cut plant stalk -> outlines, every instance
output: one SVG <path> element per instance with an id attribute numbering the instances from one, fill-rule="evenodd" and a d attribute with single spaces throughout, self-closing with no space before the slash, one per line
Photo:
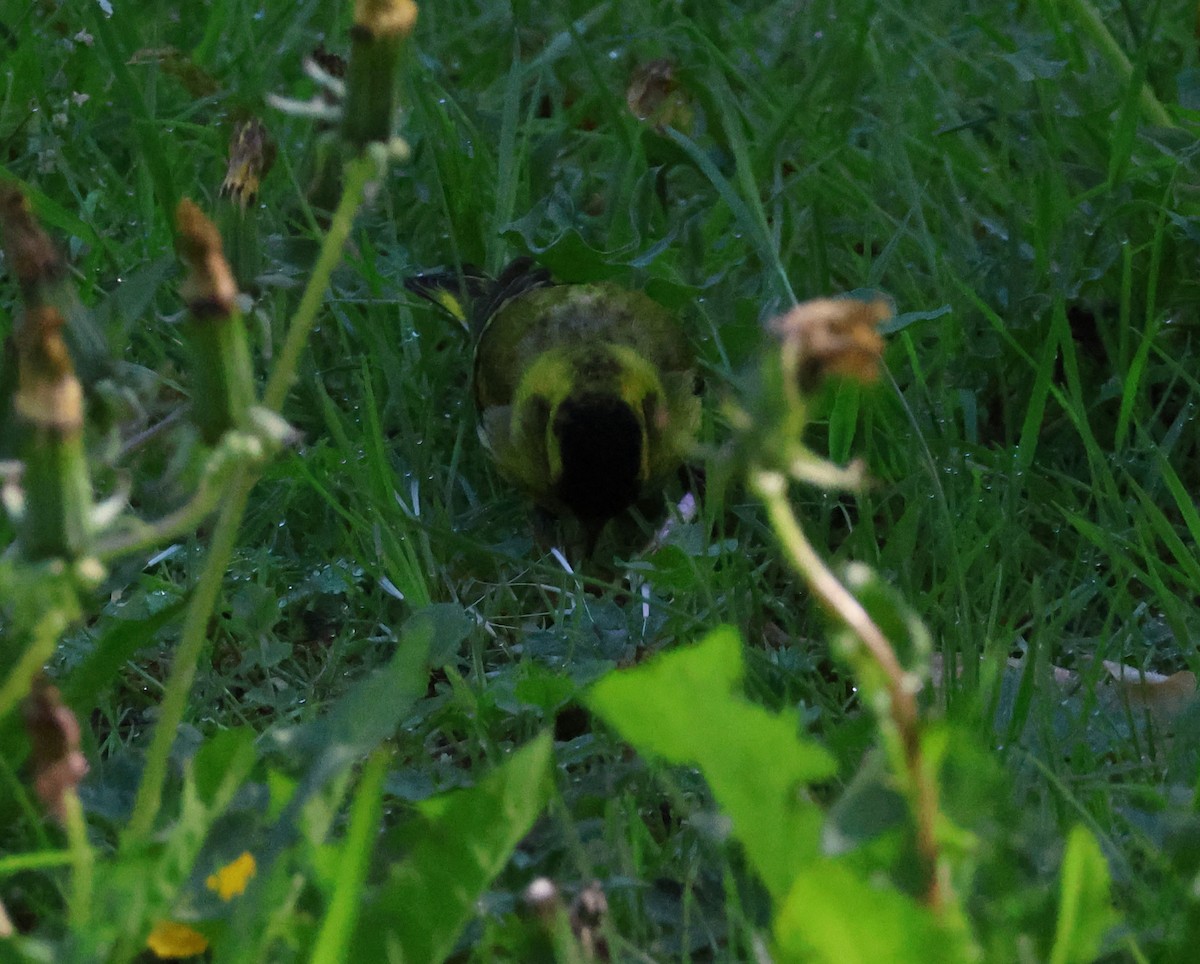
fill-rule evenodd
<path id="1" fill-rule="evenodd" d="M 228 263 L 224 257 L 220 232 L 193 202 L 185 198 L 179 205 L 176 214 L 179 252 L 190 271 L 181 289 L 191 317 L 182 329 L 193 353 L 193 387 L 191 416 L 206 444 L 215 444 L 227 430 L 247 428 L 249 411 L 255 400 L 253 371 L 246 329 L 237 306 L 237 287 Z"/>
<path id="2" fill-rule="evenodd" d="M 25 311 L 14 334 L 17 358 L 18 384 L 13 407 L 21 440 L 23 504 L 18 519 L 18 546 L 23 557 L 34 562 L 53 558 L 74 559 L 88 552 L 92 540 L 93 496 L 83 440 L 84 416 L 82 391 L 62 336 L 63 320 L 56 308 L 46 305 Z"/>
<path id="3" fill-rule="evenodd" d="M 220 190 L 216 219 L 224 242 L 224 250 L 238 288 L 252 294 L 257 292 L 257 279 L 262 270 L 263 260 L 259 232 L 258 195 L 261 182 L 274 163 L 276 150 L 260 118 L 250 118 L 235 125 L 230 145 L 228 169 Z"/>
<path id="4" fill-rule="evenodd" d="M 161 806 L 170 752 L 186 711 L 187 700 L 207 637 L 207 626 L 231 558 L 249 494 L 258 474 L 252 467 L 236 468 L 212 534 L 208 557 L 188 607 L 178 649 L 165 688 L 159 716 L 147 754 L 145 766 L 122 847 L 133 851 L 143 846 L 152 831 Z M 364 202 L 368 185 L 381 174 L 386 160 L 396 155 L 388 126 L 388 142 L 381 152 L 365 152 L 346 165 L 344 190 L 262 396 L 263 408 L 278 414 L 298 370 L 300 358 L 312 330 L 358 210 Z M 198 288 L 196 293 L 218 294 L 231 306 L 236 292 L 227 264 L 223 272 L 211 272 L 208 289 Z M 207 238 L 193 254 L 220 252 L 220 237 L 210 223 L 211 237 L 203 226 L 196 229 Z M 248 414 L 252 399 L 244 398 L 243 419 Z M 407 22 L 410 30 L 416 7 L 409 2 L 413 15 Z M 386 80 L 394 85 L 394 76 Z"/>
<path id="5" fill-rule="evenodd" d="M 346 80 L 346 97 L 342 120 L 342 137 L 358 153 L 375 143 L 388 143 L 392 136 L 396 106 L 397 67 L 402 43 L 412 31 L 417 17 L 417 7 L 413 0 L 358 0 L 355 5 L 354 24 L 351 31 L 352 48 Z"/>
<path id="6" fill-rule="evenodd" d="M 106 339 L 95 323 L 90 313 L 82 304 L 70 279 L 66 263 L 49 237 L 37 222 L 27 199 L 15 184 L 0 182 L 0 237 L 6 258 L 27 307 L 54 306 L 65 321 L 63 336 L 71 354 L 78 377 L 88 388 L 112 373 L 112 359 Z M 4 454 L 0 440 L 0 457 Z"/>

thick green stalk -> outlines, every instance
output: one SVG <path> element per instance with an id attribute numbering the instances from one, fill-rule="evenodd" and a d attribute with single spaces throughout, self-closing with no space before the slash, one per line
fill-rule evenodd
<path id="1" fill-rule="evenodd" d="M 73 872 L 71 882 L 70 901 L 72 928 L 85 930 L 89 925 L 94 902 L 95 853 L 88 838 L 85 815 L 77 793 L 72 789 L 64 795 L 63 805 L 65 827 L 70 849 Z"/>
<path id="2" fill-rule="evenodd" d="M 159 715 L 124 843 L 128 846 L 138 846 L 148 838 L 160 810 L 171 748 L 186 711 L 187 700 L 207 638 L 207 627 L 230 561 L 250 491 L 258 475 L 257 470 L 244 467 L 236 470 L 215 526 L 206 563 L 188 607 L 180 641 L 166 685 Z M 368 156 L 349 162 L 346 173 L 346 187 L 264 393 L 264 405 L 277 413 L 295 376 L 302 353 L 350 231 L 367 183 L 378 170 L 378 164 Z"/>
<path id="3" fill-rule="evenodd" d="M 286 337 L 277 362 L 272 371 L 263 395 L 263 405 L 274 411 L 280 411 L 289 389 L 295 379 L 301 355 L 316 321 L 333 272 L 340 260 L 343 247 L 353 225 L 355 215 L 362 202 L 365 187 L 378 172 L 378 162 L 367 154 L 347 162 L 343 194 L 333 217 L 321 251 Z"/>
<path id="4" fill-rule="evenodd" d="M 195 320 L 186 324 L 184 331 L 193 353 L 193 418 L 207 444 L 216 444 L 227 429 L 245 429 L 249 410 L 254 402 L 254 386 L 253 369 L 244 322 L 239 313 L 235 312 L 227 318 Z"/>
<path id="5" fill-rule="evenodd" d="M 23 557 L 34 561 L 56 558 L 74 558 L 89 551 L 91 539 L 92 494 L 81 427 L 65 428 L 26 427 L 25 468 L 22 480 L 26 495 L 24 516 L 19 524 L 19 542 Z"/>
<path id="6" fill-rule="evenodd" d="M 417 8 L 413 0 L 369 0 L 355 4 L 355 20 L 351 35 L 352 47 L 346 77 L 346 93 L 341 136 L 356 152 L 364 152 L 373 144 L 387 144 L 392 137 L 397 89 L 397 66 L 402 43 L 412 31 L 417 15 Z"/>
<path id="7" fill-rule="evenodd" d="M 33 627 L 28 643 L 0 688 L 0 719 L 7 717 L 28 694 L 34 677 L 53 656 L 59 640 L 77 614 L 72 608 L 56 605 L 48 605 L 45 614 Z"/>
<path id="8" fill-rule="evenodd" d="M 237 286 L 223 253 L 220 233 L 194 202 L 184 198 L 176 210 L 179 252 L 189 271 L 180 289 L 192 317 L 181 329 L 193 355 L 191 371 L 193 382 L 191 416 L 206 443 L 214 446 L 228 430 L 246 429 L 250 410 L 255 401 L 255 383 L 246 329 L 237 306 Z"/>
<path id="9" fill-rule="evenodd" d="M 221 590 L 225 574 L 232 556 L 248 497 L 258 473 L 242 468 L 235 475 L 214 529 L 206 562 L 186 612 L 181 638 L 164 691 L 160 711 L 125 839 L 127 845 L 139 845 L 148 837 L 159 811 L 168 768 L 169 755 L 186 710 L 187 701 L 207 638 L 207 626 Z"/>

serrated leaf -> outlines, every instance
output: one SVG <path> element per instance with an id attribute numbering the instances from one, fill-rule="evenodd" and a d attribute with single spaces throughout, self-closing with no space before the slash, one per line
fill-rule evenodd
<path id="1" fill-rule="evenodd" d="M 461 645 L 474 626 L 474 622 L 461 605 L 456 603 L 435 603 L 422 608 L 419 613 L 420 618 L 430 621 L 433 632 L 428 664 L 433 667 L 443 666 L 454 659 Z"/>
<path id="2" fill-rule="evenodd" d="M 143 619 L 109 621 L 107 630 L 95 641 L 91 654 L 73 671 L 61 686 L 65 701 L 81 714 L 90 712 L 99 694 L 117 675 L 126 662 L 142 648 L 150 644 L 164 628 L 182 613 L 187 599 L 181 599 L 166 606 Z"/>
<path id="3" fill-rule="evenodd" d="M 1110 897 L 1110 875 L 1107 863 L 1094 837 L 1085 827 L 1077 825 L 1071 830 L 1061 868 L 1060 903 L 1054 944 L 1049 964 L 1082 964 L 1093 961 L 1099 954 L 1105 934 L 1118 921 Z"/>
<path id="4" fill-rule="evenodd" d="M 297 834 L 304 808 L 322 788 L 347 772 L 348 768 L 393 734 L 419 697 L 425 693 L 428 676 L 428 658 L 437 638 L 438 619 L 419 611 L 408 620 L 402 630 L 396 653 L 386 665 L 359 682 L 341 698 L 323 718 L 277 737 L 277 743 L 287 753 L 296 757 L 312 759 L 289 799 L 264 850 L 264 865 L 284 850 Z"/>
<path id="5" fill-rule="evenodd" d="M 931 912 L 909 896 L 887 886 L 878 886 L 863 879 L 843 864 L 824 859 L 801 869 L 775 920 L 776 960 L 780 964 L 821 964 L 875 964 L 884 960 L 892 964 L 954 964 L 975 960 L 978 955 L 967 936 L 941 926 Z"/>
<path id="6" fill-rule="evenodd" d="M 430 798 L 419 805 L 420 819 L 412 852 L 391 874 L 391 879 L 364 911 L 348 960 L 376 961 L 415 964 L 445 960 L 481 895 L 505 864 L 544 807 L 549 795 L 552 740 L 545 733 L 512 754 L 508 760 L 473 787 Z"/>
<path id="7" fill-rule="evenodd" d="M 673 763 L 698 765 L 722 808 L 730 816 L 735 834 L 772 895 L 779 900 L 788 892 L 795 874 L 818 855 L 822 811 L 803 794 L 806 783 L 830 778 L 836 771 L 835 760 L 822 746 L 800 737 L 795 714 L 775 714 L 749 702 L 737 692 L 743 673 L 741 639 L 733 627 L 720 627 L 695 646 L 669 653 L 642 667 L 610 674 L 593 686 L 586 698 L 587 705 L 640 750 Z"/>

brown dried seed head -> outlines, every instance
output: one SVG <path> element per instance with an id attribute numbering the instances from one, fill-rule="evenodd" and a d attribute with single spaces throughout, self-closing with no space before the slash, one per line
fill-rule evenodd
<path id="1" fill-rule="evenodd" d="M 674 64 L 666 58 L 660 58 L 641 64 L 632 72 L 626 94 L 627 106 L 638 119 L 645 120 L 659 108 L 670 94 L 676 89 Z"/>
<path id="2" fill-rule="evenodd" d="M 631 73 L 626 92 L 626 104 L 631 113 L 639 120 L 659 130 L 669 126 L 682 129 L 691 125 L 693 112 L 689 98 L 678 82 L 676 64 L 668 58 L 659 58 L 638 65 Z"/>
<path id="3" fill-rule="evenodd" d="M 74 373 L 70 355 L 62 336 L 64 321 L 59 311 L 51 305 L 39 305 L 25 310 L 14 336 L 19 357 L 23 363 L 22 370 L 46 379 L 55 379 Z"/>
<path id="4" fill-rule="evenodd" d="M 176 213 L 178 251 L 190 270 L 181 287 L 181 293 L 193 315 L 200 317 L 227 316 L 233 313 L 237 292 L 236 282 L 224 256 L 220 232 L 193 201 L 185 198 L 179 202 Z"/>
<path id="5" fill-rule="evenodd" d="M 803 390 L 810 390 L 822 379 L 831 375 L 846 377 L 865 384 L 877 381 L 884 342 L 877 329 L 879 324 L 893 314 L 886 300 L 831 299 L 823 298 L 802 303 L 771 323 L 771 328 L 781 340 L 787 366 L 794 370 Z"/>
<path id="6" fill-rule="evenodd" d="M 235 200 L 243 210 L 256 202 L 261 181 L 273 165 L 276 155 L 276 149 L 263 124 L 258 118 L 251 118 L 236 125 L 231 139 L 227 172 L 219 193 Z"/>
<path id="7" fill-rule="evenodd" d="M 32 284 L 57 279 L 64 270 L 63 261 L 49 237 L 36 220 L 27 199 L 17 186 L 11 183 L 0 183 L 0 236 L 13 273 L 22 289 L 26 291 Z"/>
<path id="8" fill-rule="evenodd" d="M 608 903 L 600 881 L 593 881 L 577 895 L 571 907 L 570 920 L 572 931 L 579 942 L 585 960 L 595 960 L 606 961 L 610 960 L 609 949 L 603 931 L 604 922 L 608 914 Z"/>
<path id="9" fill-rule="evenodd" d="M 70 354 L 62 336 L 63 320 L 56 307 L 41 305 L 26 310 L 15 330 L 14 339 L 18 362 L 18 389 L 14 397 L 15 410 L 32 424 L 66 433 L 82 429 L 84 416 L 82 388 L 75 376 Z"/>
<path id="10" fill-rule="evenodd" d="M 31 743 L 36 794 L 47 811 L 60 822 L 64 816 L 64 798 L 67 793 L 76 789 L 88 770 L 88 764 L 80 749 L 80 729 L 73 712 L 63 704 L 58 689 L 39 676 L 24 706 L 25 727 Z"/>

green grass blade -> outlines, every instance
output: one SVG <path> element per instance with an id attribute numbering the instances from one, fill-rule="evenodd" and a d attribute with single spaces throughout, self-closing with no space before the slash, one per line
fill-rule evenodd
<path id="1" fill-rule="evenodd" d="M 343 845 L 333 894 L 310 959 L 313 964 L 336 964 L 349 959 L 347 953 L 357 919 L 368 868 L 375 850 L 375 841 L 382 815 L 382 791 L 390 757 L 388 750 L 375 750 L 365 767 L 351 808 L 346 838 Z"/>

